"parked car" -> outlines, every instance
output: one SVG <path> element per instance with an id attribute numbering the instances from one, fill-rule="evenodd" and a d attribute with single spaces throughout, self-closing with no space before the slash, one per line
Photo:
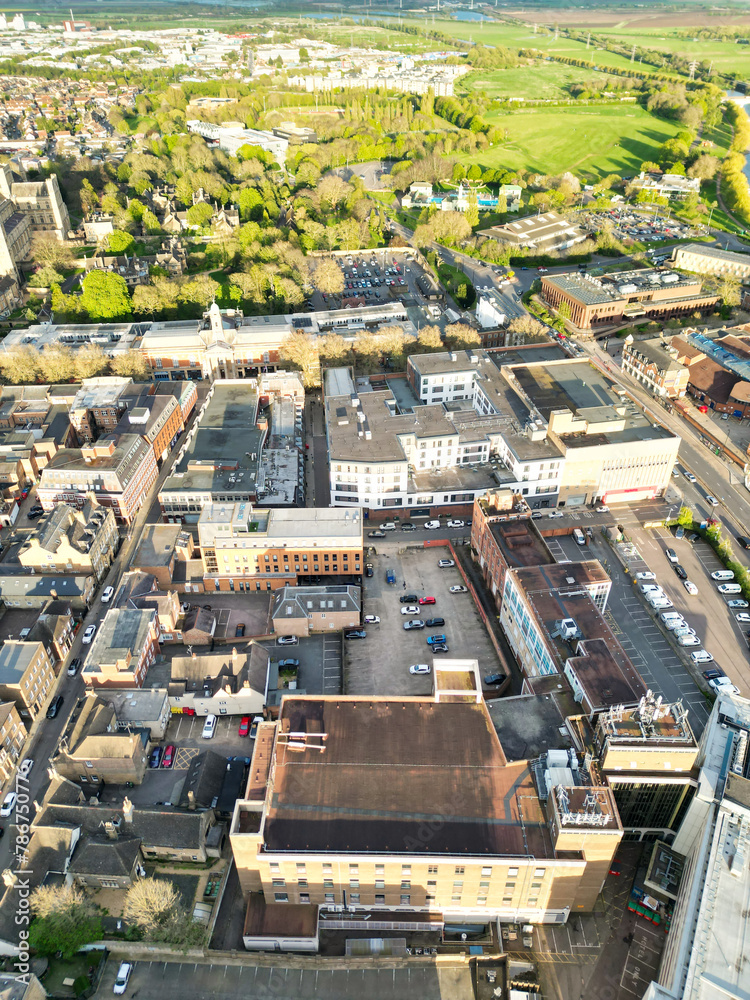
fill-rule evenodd
<path id="1" fill-rule="evenodd" d="M 374 574 L 373 566 L 371 563 L 367 563 L 365 567 L 365 576 L 368 578 L 372 578 Z"/>
<path id="2" fill-rule="evenodd" d="M 409 667 L 409 671 L 411 675 L 425 674 L 429 674 L 431 667 L 427 664 L 414 664 Z"/>
<path id="3" fill-rule="evenodd" d="M 446 643 L 446 636 L 443 634 L 435 634 L 437 635 L 428 636 L 426 640 L 428 644 L 432 646 Z"/>
<path id="4" fill-rule="evenodd" d="M 54 719 L 59 712 L 63 704 L 64 700 L 62 695 L 58 695 L 53 699 L 48 708 L 46 714 L 46 719 Z"/>
<path id="5" fill-rule="evenodd" d="M 295 658 L 284 658 L 279 661 L 278 665 L 279 669 L 286 670 L 299 668 L 300 664 L 299 659 Z"/>
<path id="6" fill-rule="evenodd" d="M 22 775 L 22 776 L 27 779 L 34 765 L 34 759 L 30 757 L 25 757 L 21 763 L 18 768 L 18 773 Z"/>
<path id="7" fill-rule="evenodd" d="M 685 532 L 684 526 L 678 525 L 675 531 L 675 537 L 678 541 L 684 538 Z"/>
<path id="8" fill-rule="evenodd" d="M 400 608 L 401 615 L 420 615 L 420 608 L 416 605 L 407 605 Z"/>
<path id="9" fill-rule="evenodd" d="M 703 676 L 707 681 L 724 676 L 725 676 L 722 670 L 718 667 L 714 667 L 707 670 L 703 671 Z"/>
<path id="10" fill-rule="evenodd" d="M 461 528 L 465 526 L 464 520 L 460 519 L 451 519 L 447 521 L 447 527 L 452 528 Z"/>
<path id="11" fill-rule="evenodd" d="M 553 510 L 548 513 L 548 518 L 561 518 L 564 516 L 563 511 Z"/>
<path id="12" fill-rule="evenodd" d="M 250 728 L 251 720 L 249 716 L 243 716 L 240 721 L 238 729 L 238 735 L 241 737 L 247 737 L 249 733 Z"/>
<path id="13" fill-rule="evenodd" d="M 11 791 L 6 796 L 0 808 L 0 817 L 7 817 L 11 816 L 15 807 L 17 799 L 17 792 Z"/>
<path id="14" fill-rule="evenodd" d="M 84 632 L 81 640 L 83 644 L 90 644 L 96 632 L 97 627 L 95 624 L 91 624 L 86 628 Z"/>
<path id="15" fill-rule="evenodd" d="M 677 640 L 679 645 L 685 647 L 700 645 L 700 640 L 696 634 L 692 632 L 679 636 Z"/>
<path id="16" fill-rule="evenodd" d="M 375 530 L 368 532 L 368 538 L 385 538 L 386 536 L 384 531 L 380 530 Z"/>
<path id="17" fill-rule="evenodd" d="M 668 548 L 665 550 L 665 554 L 671 564 L 676 564 L 679 560 L 676 551 L 672 548 Z"/>
<path id="18" fill-rule="evenodd" d="M 376 615 L 364 615 L 364 624 L 380 624 L 380 617 Z"/>
<path id="19" fill-rule="evenodd" d="M 429 628 L 438 627 L 445 627 L 445 622 L 444 618 L 440 617 L 436 617 L 425 620 L 425 627 Z"/>
<path id="20" fill-rule="evenodd" d="M 420 619 L 415 619 L 410 621 L 405 622 L 403 626 L 404 630 L 408 630 L 421 629 L 425 627 L 425 622 Z"/>
<path id="21" fill-rule="evenodd" d="M 713 688 L 718 693 L 722 692 L 729 693 L 739 694 L 739 688 L 732 683 L 728 677 L 724 676 L 720 676 L 720 677 L 709 680 L 709 686 Z"/>
<path id="22" fill-rule="evenodd" d="M 438 653 L 449 653 L 449 647 L 445 644 L 431 645 L 431 651 L 433 654 Z"/>
<path id="23" fill-rule="evenodd" d="M 255 716 L 252 721 L 249 734 L 251 739 L 256 739 L 258 730 L 259 724 L 263 722 L 264 720 L 262 716 Z"/>
<path id="24" fill-rule="evenodd" d="M 246 629 L 245 623 L 240 623 L 236 626 L 235 633 L 235 637 L 244 637 L 245 633 L 245 627 Z"/>
<path id="25" fill-rule="evenodd" d="M 436 598 L 433 596 L 426 596 L 418 599 L 419 605 L 436 605 Z"/>
<path id="26" fill-rule="evenodd" d="M 414 594 L 405 594 L 400 596 L 399 600 L 401 604 L 405 604 L 416 605 L 418 601 L 418 596 Z"/>
<path id="27" fill-rule="evenodd" d="M 162 755 L 162 747 L 155 747 L 151 752 L 149 758 L 149 768 L 154 769 L 158 768 L 160 766 Z"/>
<path id="28" fill-rule="evenodd" d="M 449 587 L 449 592 L 453 594 L 468 593 L 468 588 L 463 585 L 453 585 Z"/>
<path id="29" fill-rule="evenodd" d="M 362 629 L 352 629 L 344 632 L 344 639 L 348 640 L 361 639 L 365 639 L 367 635 L 366 631 Z"/>
<path id="30" fill-rule="evenodd" d="M 278 645 L 291 645 L 298 644 L 298 637 L 295 635 L 280 635 L 276 640 Z"/>
<path id="31" fill-rule="evenodd" d="M 114 587 L 109 586 L 104 589 L 101 597 L 102 603 L 109 603 L 114 595 Z"/>
<path id="32" fill-rule="evenodd" d="M 744 612 L 738 612 L 735 616 L 737 622 L 742 623 L 750 623 L 750 613 Z"/>
<path id="33" fill-rule="evenodd" d="M 694 596 L 699 594 L 698 587 L 694 583 L 689 580 L 684 580 L 683 585 L 689 595 Z"/>
<path id="34" fill-rule="evenodd" d="M 407 532 L 416 530 L 416 526 L 410 522 L 404 522 L 401 526 L 401 530 Z"/>
<path id="35" fill-rule="evenodd" d="M 678 563 L 673 565 L 674 571 L 679 578 L 684 581 L 687 579 L 687 573 L 685 569 Z"/>
<path id="36" fill-rule="evenodd" d="M 536 510 L 531 513 L 531 519 L 539 519 L 543 518 L 543 512 L 539 510 Z"/>
<path id="37" fill-rule="evenodd" d="M 75 676 L 77 673 L 81 665 L 81 658 L 75 657 L 68 666 L 67 671 L 68 676 Z"/>
<path id="38" fill-rule="evenodd" d="M 125 993 L 132 970 L 132 963 L 126 962 L 122 962 L 119 967 L 117 975 L 114 983 L 113 992 L 118 995 Z"/>
<path id="39" fill-rule="evenodd" d="M 439 559 L 438 562 L 438 568 L 450 568 L 455 566 L 455 561 L 451 559 Z"/>
<path id="40" fill-rule="evenodd" d="M 202 733 L 202 739 L 211 739 L 214 737 L 217 723 L 217 716 L 210 714 L 206 716 Z"/>
<path id="41" fill-rule="evenodd" d="M 434 520 L 429 520 L 424 524 L 424 528 L 430 530 L 435 530 L 441 527 L 440 521 L 433 519 Z"/>
<path id="42" fill-rule="evenodd" d="M 484 684 L 489 685 L 495 685 L 503 683 L 506 679 L 506 675 L 502 673 L 493 673 L 484 677 Z"/>
<path id="43" fill-rule="evenodd" d="M 741 599 L 734 599 L 727 601 L 727 607 L 733 609 L 745 609 L 750 606 L 747 600 Z"/>
<path id="44" fill-rule="evenodd" d="M 714 658 L 711 654 L 704 649 L 694 650 L 690 655 L 694 663 L 701 663 L 712 662 Z"/>

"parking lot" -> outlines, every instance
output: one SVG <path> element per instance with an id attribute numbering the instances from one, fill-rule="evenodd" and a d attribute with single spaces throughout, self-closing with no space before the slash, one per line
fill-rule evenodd
<path id="1" fill-rule="evenodd" d="M 423 298 L 416 282 L 421 272 L 419 265 L 412 259 L 412 255 L 386 249 L 377 249 L 363 253 L 354 253 L 346 257 L 336 255 L 333 259 L 341 270 L 345 285 L 343 293 L 327 294 L 316 289 L 308 300 L 311 309 L 326 310 L 350 307 L 359 303 L 374 305 L 406 299 L 421 302 Z"/>
<path id="2" fill-rule="evenodd" d="M 341 635 L 337 632 L 333 634 L 318 634 L 302 638 L 294 645 L 280 645 L 273 640 L 265 640 L 260 643 L 269 651 L 272 661 L 277 661 L 289 658 L 299 659 L 297 682 L 298 689 L 303 690 L 310 694 L 336 695 L 341 693 Z"/>
<path id="3" fill-rule="evenodd" d="M 694 238 L 698 233 L 689 226 L 676 219 L 669 219 L 648 213 L 642 213 L 623 208 L 602 212 L 587 213 L 583 221 L 586 228 L 596 232 L 606 224 L 613 224 L 614 234 L 621 240 L 637 240 L 645 243 Z"/>
<path id="4" fill-rule="evenodd" d="M 260 958 L 257 964 L 248 956 L 239 962 L 213 961 L 209 963 L 145 961 L 135 962 L 124 997 L 142 1000 L 205 1000 L 210 997 L 231 1000 L 267 1000 L 272 997 L 305 1000 L 324 996 L 330 1000 L 348 1000 L 355 996 L 362 1000 L 378 1000 L 383 997 L 398 1000 L 417 997 L 428 1000 L 450 997 L 454 1000 L 474 1000 L 471 967 L 465 963 L 419 965 L 409 967 L 382 959 L 375 968 L 321 967 L 315 959 L 287 955 L 278 966 Z M 119 963 L 118 959 L 109 958 L 95 996 L 111 997 Z"/>
<path id="5" fill-rule="evenodd" d="M 429 635 L 445 634 L 449 653 L 434 655 L 437 661 L 442 654 L 452 658 L 476 658 L 483 676 L 499 671 L 499 661 L 470 593 L 450 594 L 450 586 L 464 584 L 458 568 L 439 569 L 437 560 L 450 557 L 450 550 L 440 547 L 425 549 L 416 545 L 409 547 L 405 539 L 399 537 L 399 542 L 367 559 L 373 564 L 374 576 L 364 579 L 364 614 L 380 616 L 380 624 L 366 626 L 367 639 L 345 642 L 345 693 L 369 695 L 427 695 L 433 690 L 431 675 L 410 675 L 409 665 L 423 663 L 432 665 L 434 657 L 426 640 Z M 436 604 L 421 606 L 419 616 L 402 615 L 400 598 L 409 594 L 435 597 Z M 444 618 L 445 626 L 406 631 L 403 623 L 419 618 L 425 620 L 436 617 Z M 394 570 L 396 581 L 392 586 L 386 582 L 386 572 L 389 568 Z"/>

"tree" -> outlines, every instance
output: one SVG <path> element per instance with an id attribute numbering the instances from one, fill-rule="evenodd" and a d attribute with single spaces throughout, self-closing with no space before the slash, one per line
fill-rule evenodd
<path id="1" fill-rule="evenodd" d="M 111 363 L 112 374 L 122 377 L 132 377 L 134 381 L 146 381 L 150 376 L 150 369 L 144 357 L 138 351 L 129 351 L 122 354 L 116 354 Z"/>
<path id="2" fill-rule="evenodd" d="M 315 264 L 314 279 L 318 290 L 327 294 L 335 294 L 344 291 L 344 280 L 342 271 L 335 261 L 329 257 L 323 257 Z"/>
<path id="3" fill-rule="evenodd" d="M 93 322 L 112 322 L 129 318 L 132 313 L 132 303 L 124 278 L 117 274 L 94 268 L 82 281 L 83 292 L 80 298 L 80 304 Z"/>
<path id="4" fill-rule="evenodd" d="M 128 254 L 132 252 L 136 242 L 130 233 L 120 230 L 115 230 L 107 236 L 107 242 L 108 250 L 113 254 L 117 255 Z"/>
<path id="5" fill-rule="evenodd" d="M 326 203 L 334 210 L 345 201 L 355 188 L 335 174 L 328 174 L 319 183 L 317 189 L 317 193 L 321 203 Z"/>
<path id="6" fill-rule="evenodd" d="M 508 325 L 508 331 L 514 335 L 516 339 L 513 343 L 525 343 L 530 341 L 545 340 L 548 338 L 545 326 L 537 319 L 529 314 L 512 318 Z"/>
<path id="7" fill-rule="evenodd" d="M 187 220 L 190 225 L 200 227 L 207 226 L 213 215 L 213 208 L 208 202 L 200 202 L 187 209 Z"/>
<path id="8" fill-rule="evenodd" d="M 85 902 L 85 896 L 76 886 L 67 884 L 55 885 L 54 884 L 36 887 L 29 895 L 29 903 L 33 916 L 45 918 L 55 913 L 74 907 L 82 906 Z"/>
<path id="9" fill-rule="evenodd" d="M 335 334 L 328 334 L 319 341 L 319 348 L 320 356 L 324 358 L 328 362 L 342 363 L 349 356 L 350 352 L 349 344 L 341 335 Z"/>
<path id="10" fill-rule="evenodd" d="M 693 511 L 689 506 L 683 505 L 680 509 L 677 520 L 678 525 L 680 525 L 686 528 L 692 527 L 694 519 Z"/>
<path id="11" fill-rule="evenodd" d="M 422 328 L 419 332 L 417 340 L 420 347 L 430 350 L 443 350 L 444 346 L 440 329 L 434 325 L 429 325 Z"/>
<path id="12" fill-rule="evenodd" d="M 109 370 L 110 360 L 98 344 L 86 344 L 78 349 L 75 354 L 75 363 L 76 377 L 81 380 L 106 374 Z"/>
<path id="13" fill-rule="evenodd" d="M 719 167 L 720 162 L 717 157 L 709 154 L 701 154 L 687 170 L 687 176 L 691 178 L 697 178 L 702 181 L 710 179 L 714 177 Z"/>
<path id="14" fill-rule="evenodd" d="M 128 889 L 123 909 L 123 918 L 151 932 L 158 925 L 166 922 L 178 906 L 180 897 L 173 883 L 169 880 L 152 878 L 141 878 Z"/>
<path id="15" fill-rule="evenodd" d="M 13 385 L 24 384 L 32 384 L 38 381 L 41 369 L 39 353 L 29 346 L 25 345 L 14 347 L 0 354 L 0 370 L 6 382 Z"/>
<path id="16" fill-rule="evenodd" d="M 734 308 L 739 306 L 741 297 L 741 288 L 738 280 L 730 276 L 724 276 L 719 283 L 718 292 L 724 303 L 728 308 Z"/>
<path id="17" fill-rule="evenodd" d="M 304 385 L 309 388 L 320 384 L 320 372 L 318 346 L 315 337 L 301 333 L 291 333 L 281 345 L 279 353 L 284 360 L 301 371 Z"/>
<path id="18" fill-rule="evenodd" d="M 469 196 L 467 209 L 465 213 L 465 217 L 466 221 L 473 230 L 479 223 L 478 201 L 476 193 L 473 189 Z"/>
<path id="19" fill-rule="evenodd" d="M 67 382 L 75 378 L 76 372 L 75 354 L 71 348 L 61 344 L 47 346 L 40 354 L 42 374 L 45 382 L 52 384 Z"/>
<path id="20" fill-rule="evenodd" d="M 35 262 L 43 267 L 51 267 L 60 272 L 75 266 L 75 260 L 72 248 L 68 245 L 46 234 L 39 233 L 35 235 L 32 241 L 31 257 Z"/>
<path id="21" fill-rule="evenodd" d="M 446 340 L 451 347 L 455 349 L 461 349 L 479 346 L 481 345 L 481 339 L 478 333 L 471 327 L 466 324 L 460 323 L 456 323 L 446 327 L 445 332 Z"/>
<path id="22" fill-rule="evenodd" d="M 29 929 L 29 944 L 32 949 L 42 955 L 49 955 L 61 953 L 63 959 L 69 959 L 85 945 L 103 938 L 103 929 L 101 919 L 93 913 L 84 911 L 79 907 L 72 907 L 66 910 L 55 912 L 44 918 L 38 917 L 33 920 Z"/>

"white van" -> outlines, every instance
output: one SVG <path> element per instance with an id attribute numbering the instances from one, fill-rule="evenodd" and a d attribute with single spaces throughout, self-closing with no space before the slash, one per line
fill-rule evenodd
<path id="1" fill-rule="evenodd" d="M 585 537 L 583 531 L 579 528 L 575 528 L 572 533 L 574 539 L 579 546 L 585 546 L 586 542 Z"/>
<path id="2" fill-rule="evenodd" d="M 727 569 L 716 571 L 711 574 L 711 578 L 716 581 L 730 581 L 734 580 L 735 576 L 734 572 Z"/>
<path id="3" fill-rule="evenodd" d="M 217 716 L 209 714 L 206 718 L 202 733 L 202 739 L 210 739 L 214 737 L 217 720 Z"/>
<path id="4" fill-rule="evenodd" d="M 729 594 L 737 594 L 741 593 L 741 586 L 737 583 L 726 583 L 718 585 L 718 589 L 719 593 L 726 595 Z"/>

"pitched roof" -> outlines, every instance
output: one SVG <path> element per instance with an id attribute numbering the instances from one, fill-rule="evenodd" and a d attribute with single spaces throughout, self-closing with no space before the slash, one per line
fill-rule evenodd
<path id="1" fill-rule="evenodd" d="M 129 876 L 140 853 L 140 838 L 116 839 L 98 839 L 87 837 L 79 844 L 68 870 L 75 874 L 105 876 Z"/>

